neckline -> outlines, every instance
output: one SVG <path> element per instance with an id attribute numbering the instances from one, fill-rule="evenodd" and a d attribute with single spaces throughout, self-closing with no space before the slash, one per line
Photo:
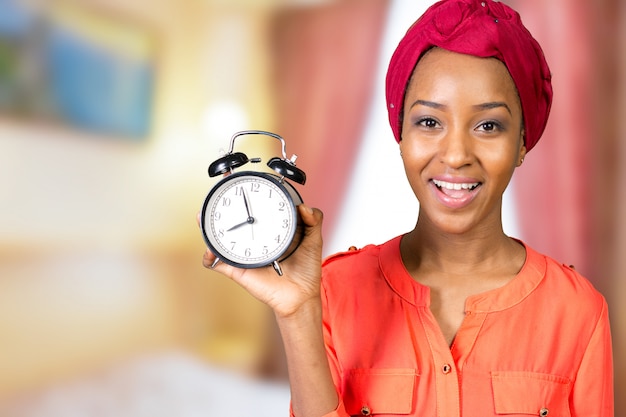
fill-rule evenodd
<path id="1" fill-rule="evenodd" d="M 485 312 L 500 311 L 511 307 L 517 304 L 527 297 L 539 284 L 545 275 L 546 265 L 545 258 L 523 242 L 518 240 L 526 250 L 526 259 L 522 267 L 516 276 L 503 286 L 470 296 L 466 299 L 466 312 Z M 403 236 L 398 236 L 382 245 L 379 257 L 379 265 L 385 279 L 393 290 L 401 297 L 410 303 L 419 306 L 430 307 L 430 288 L 414 280 L 403 264 L 400 251 L 400 242 Z"/>

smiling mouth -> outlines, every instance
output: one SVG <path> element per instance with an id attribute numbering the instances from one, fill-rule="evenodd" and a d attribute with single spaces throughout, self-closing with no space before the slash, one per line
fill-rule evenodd
<path id="1" fill-rule="evenodd" d="M 458 191 L 465 190 L 471 191 L 477 188 L 480 184 L 479 182 L 471 183 L 453 183 L 434 179 L 432 180 L 436 187 L 442 190 Z"/>

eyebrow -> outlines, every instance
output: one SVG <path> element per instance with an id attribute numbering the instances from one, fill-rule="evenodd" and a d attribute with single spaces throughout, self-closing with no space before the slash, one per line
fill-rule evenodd
<path id="1" fill-rule="evenodd" d="M 502 107 L 506 109 L 508 113 L 512 115 L 511 109 L 506 103 L 502 102 L 488 102 L 471 106 L 477 110 L 487 110 Z M 447 105 L 435 102 L 424 100 L 417 100 L 410 106 L 413 107 L 416 105 L 421 105 L 432 108 L 437 109 L 446 109 Z"/>
<path id="2" fill-rule="evenodd" d="M 410 106 L 411 108 L 417 105 L 424 105 L 422 106 L 430 107 L 436 109 L 444 109 L 448 107 L 446 105 L 430 101 L 422 100 L 417 100 Z"/>
<path id="3" fill-rule="evenodd" d="M 506 109 L 508 113 L 512 115 L 511 109 L 509 107 L 506 103 L 502 102 L 486 102 L 488 103 L 483 103 L 476 105 L 472 106 L 476 109 L 481 110 L 485 110 L 502 107 Z"/>

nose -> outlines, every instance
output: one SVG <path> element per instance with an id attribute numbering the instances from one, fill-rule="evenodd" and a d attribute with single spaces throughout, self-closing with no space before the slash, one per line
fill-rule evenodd
<path id="1" fill-rule="evenodd" d="M 450 129 L 440 143 L 440 161 L 449 167 L 455 169 L 471 164 L 473 160 L 473 141 L 471 135 L 461 129 Z"/>

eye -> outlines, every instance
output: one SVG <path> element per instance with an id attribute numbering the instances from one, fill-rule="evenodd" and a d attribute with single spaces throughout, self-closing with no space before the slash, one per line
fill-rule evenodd
<path id="1" fill-rule="evenodd" d="M 439 122 L 433 118 L 429 117 L 425 117 L 420 119 L 419 119 L 416 124 L 425 128 L 430 129 L 434 129 L 438 127 L 439 126 Z"/>
<path id="2" fill-rule="evenodd" d="M 503 129 L 502 125 L 499 122 L 495 121 L 486 121 L 481 123 L 477 126 L 477 130 L 479 130 L 485 132 L 491 132 L 502 131 Z"/>

